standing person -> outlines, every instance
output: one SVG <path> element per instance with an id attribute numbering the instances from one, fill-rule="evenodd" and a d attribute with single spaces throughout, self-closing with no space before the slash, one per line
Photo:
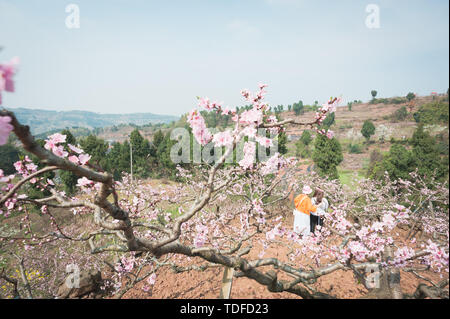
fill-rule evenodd
<path id="1" fill-rule="evenodd" d="M 316 205 L 317 209 L 316 212 L 312 212 L 310 218 L 310 230 L 313 234 L 315 230 L 315 229 L 317 225 L 322 226 L 323 224 L 323 216 L 327 213 L 329 205 L 328 201 L 327 200 L 324 196 L 324 192 L 321 190 L 317 188 L 314 193 L 312 201 L 312 205 Z"/>
<path id="2" fill-rule="evenodd" d="M 294 216 L 294 231 L 299 234 L 304 235 L 310 235 L 310 213 L 316 211 L 317 207 L 313 205 L 309 196 L 308 195 L 312 193 L 312 189 L 307 185 L 305 185 L 302 190 L 302 194 L 298 195 L 294 200 L 295 208 L 293 212 Z"/>

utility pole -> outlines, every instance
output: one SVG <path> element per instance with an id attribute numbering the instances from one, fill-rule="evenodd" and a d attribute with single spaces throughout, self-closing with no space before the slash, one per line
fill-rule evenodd
<path id="1" fill-rule="evenodd" d="M 130 139 L 130 160 L 131 176 L 131 184 L 133 181 L 133 155 L 132 157 L 133 152 L 132 148 L 131 137 Z"/>

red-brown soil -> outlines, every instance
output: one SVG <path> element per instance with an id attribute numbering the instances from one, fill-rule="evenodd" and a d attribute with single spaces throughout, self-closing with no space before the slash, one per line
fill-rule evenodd
<path id="1" fill-rule="evenodd" d="M 215 299 L 219 297 L 223 273 L 223 267 L 213 268 L 200 272 L 195 270 L 176 274 L 168 267 L 162 267 L 157 272 L 156 282 L 151 292 L 142 291 L 143 283 L 139 284 L 125 294 L 122 298 L 171 299 L 175 298 L 186 299 Z M 317 291 L 328 293 L 342 299 L 351 299 L 363 297 L 368 292 L 362 284 L 358 284 L 351 271 L 340 270 L 320 278 L 314 286 Z M 265 287 L 250 279 L 241 277 L 233 279 L 231 295 L 232 299 L 248 298 L 252 299 L 275 298 L 297 299 L 301 297 L 289 293 L 271 293 Z M 401 285 L 403 293 L 412 294 L 416 289 L 418 284 L 425 281 L 419 279 L 412 274 L 401 271 Z M 264 258 L 275 257 L 286 262 L 289 248 L 279 244 L 274 244 L 267 249 Z M 254 240 L 255 244 L 250 254 L 246 256 L 249 260 L 258 259 L 259 246 Z M 429 272 L 421 274 L 435 282 L 442 280 L 438 274 Z M 184 258 L 180 264 L 184 266 L 203 261 L 199 258 L 188 259 Z M 286 228 L 293 223 L 293 218 L 290 214 L 284 219 Z M 290 278 L 282 272 L 276 270 L 279 278 L 288 280 Z M 269 271 L 272 267 L 262 267 L 259 269 Z"/>

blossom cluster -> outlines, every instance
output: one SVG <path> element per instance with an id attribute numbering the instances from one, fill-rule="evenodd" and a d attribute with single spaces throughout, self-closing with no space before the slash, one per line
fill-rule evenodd
<path id="1" fill-rule="evenodd" d="M 214 111 L 222 115 L 232 115 L 232 120 L 237 123 L 244 126 L 240 129 L 228 130 L 211 135 L 206 127 L 205 122 L 199 111 L 193 109 L 189 114 L 187 120 L 191 127 L 195 138 L 202 146 L 212 141 L 216 147 L 231 146 L 233 142 L 237 142 L 245 136 L 254 139 L 261 145 L 265 147 L 269 147 L 273 145 L 272 140 L 264 136 L 257 136 L 257 127 L 263 123 L 264 115 L 264 111 L 268 106 L 261 101 L 264 99 L 266 84 L 260 84 L 258 92 L 254 95 L 248 90 L 241 91 L 242 96 L 248 101 L 252 103 L 253 107 L 239 114 L 234 110 L 232 111 L 227 108 L 223 108 L 223 103 L 214 102 L 210 102 L 209 98 L 199 98 L 199 106 L 209 111 Z M 245 143 L 244 148 L 244 157 L 239 163 L 243 169 L 248 169 L 253 166 L 255 159 L 256 144 L 250 141 Z"/>
<path id="2" fill-rule="evenodd" d="M 207 226 L 201 224 L 197 224 L 196 227 L 196 235 L 194 238 L 194 246 L 198 248 L 198 247 L 202 247 L 206 242 L 207 241 L 207 237 L 209 230 Z"/>
<path id="3" fill-rule="evenodd" d="M 16 73 L 19 60 L 18 58 L 13 58 L 10 62 L 0 63 L 0 106 L 2 103 L 2 91 L 10 92 L 14 92 L 14 82 L 13 78 Z M 9 134 L 13 130 L 13 126 L 10 123 L 12 119 L 8 116 L 0 116 L 0 145 L 6 144 Z"/>
<path id="4" fill-rule="evenodd" d="M 27 155 L 23 159 L 16 162 L 13 165 L 18 173 L 25 178 L 34 173 L 37 172 L 38 167 L 31 160 Z M 17 208 L 21 212 L 24 207 L 20 206 L 17 207 L 17 203 L 19 199 L 27 198 L 27 194 L 19 194 L 15 193 L 5 201 L 4 205 L 7 210 L 4 214 L 5 217 L 8 217 L 13 210 Z M 11 183 L 15 176 L 14 174 L 4 176 L 3 170 L 0 170 L 0 182 L 7 184 L 1 187 L 1 192 L 7 192 L 15 186 Z M 31 178 L 29 181 L 30 184 L 36 184 L 35 187 L 38 189 L 43 187 L 37 184 L 38 181 L 43 178 L 37 177 L 35 178 Z M 2 214 L 1 210 L 0 214 Z"/>
<path id="5" fill-rule="evenodd" d="M 85 154 L 82 149 L 67 142 L 67 148 L 60 144 L 66 143 L 66 135 L 58 133 L 54 134 L 49 136 L 45 141 L 44 148 L 53 152 L 56 156 L 65 158 L 68 157 L 68 160 L 75 164 L 79 165 L 83 165 L 87 164 L 91 157 L 89 154 Z"/>
<path id="6" fill-rule="evenodd" d="M 220 169 L 211 180 L 211 189 L 221 189 L 212 196 L 206 207 L 200 208 L 196 214 L 181 224 L 181 233 L 177 242 L 198 248 L 210 245 L 216 250 L 229 249 L 256 229 L 262 246 L 261 258 L 268 246 L 276 243 L 277 237 L 286 237 L 292 249 L 290 260 L 307 256 L 316 266 L 323 265 L 325 259 L 334 259 L 346 265 L 352 261 L 363 262 L 381 262 L 385 248 L 394 244 L 394 231 L 398 225 L 409 225 L 413 213 L 405 206 L 413 207 L 413 203 L 407 201 L 413 196 L 399 197 L 392 186 L 376 185 L 372 182 L 362 182 L 357 196 L 349 196 L 337 182 L 316 180 L 317 185 L 324 189 L 332 204 L 331 210 L 324 216 L 324 227 L 318 226 L 316 232 L 309 235 L 300 236 L 283 223 L 283 215 L 271 205 L 286 199 L 286 185 L 281 184 L 289 179 L 287 166 L 293 163 L 292 159 L 284 159 L 278 152 L 264 163 L 254 163 L 257 144 L 267 147 L 272 146 L 272 140 L 263 135 L 258 135 L 257 130 L 264 123 L 277 124 L 277 118 L 266 115 L 268 104 L 263 102 L 267 85 L 261 84 L 256 95 L 245 89 L 241 93 L 244 99 L 252 104 L 252 108 L 240 113 L 223 108 L 223 103 L 211 102 L 208 97 L 199 99 L 199 106 L 209 111 L 231 116 L 237 127 L 214 134 L 210 133 L 200 112 L 196 110 L 190 112 L 187 119 L 198 142 L 203 146 L 212 141 L 216 147 L 228 147 L 248 136 L 244 144 L 244 157 L 239 163 L 240 169 Z M 127 212 L 134 225 L 131 232 L 138 238 L 157 240 L 164 238 L 173 227 L 177 216 L 183 216 L 189 208 L 192 194 L 204 194 L 205 183 L 197 181 L 205 174 L 194 174 L 178 167 L 179 174 L 187 181 L 182 185 L 168 186 L 162 189 L 146 184 L 143 180 L 131 183 L 125 174 L 122 183 L 115 182 L 112 190 L 119 194 L 114 204 Z M 65 135 L 57 133 L 48 137 L 44 147 L 52 153 L 77 165 L 87 165 L 91 157 L 78 146 L 69 144 Z M 438 271 L 448 270 L 448 249 L 431 240 L 421 246 L 426 254 L 421 260 Z M 134 272 L 148 260 L 139 258 L 132 254 L 123 256 L 114 268 L 118 275 L 115 287 L 119 288 L 128 273 Z M 407 265 L 416 255 L 416 250 L 396 241 L 394 258 L 390 263 L 401 267 Z M 26 179 L 38 171 L 38 167 L 27 156 L 13 164 L 19 175 Z M 340 99 L 334 98 L 320 108 L 316 116 L 316 124 L 320 124 L 329 112 L 335 111 Z M 83 176 L 77 180 L 77 187 L 86 192 L 98 190 L 101 185 Z M 0 142 L 4 140 L 12 129 L 10 117 L 1 117 L 0 122 Z M 28 181 L 40 190 L 54 185 L 53 180 L 36 177 Z M 437 226 L 424 220 L 424 231 L 446 233 L 448 242 L 448 226 Z M 0 169 L 0 182 L 5 183 L 0 192 L 11 190 L 14 175 L 6 176 Z M 8 211 L 15 209 L 22 195 L 15 194 L 6 200 L 5 205 Z M 156 279 L 156 273 L 150 272 L 143 288 L 149 292 Z M 437 193 L 442 192 L 423 187 L 419 193 L 434 200 Z M 52 226 L 57 226 L 48 205 L 41 205 L 41 213 L 50 218 Z M 332 139 L 333 131 L 318 131 Z M 305 183 L 308 177 L 304 174 L 301 182 Z M 356 205 L 358 201 L 364 202 L 363 207 Z M 276 174 L 275 178 L 268 178 L 268 174 Z M 433 212 L 437 216 L 445 220 L 438 212 Z M 113 219 L 112 223 L 119 223 L 119 219 Z M 221 182 L 227 181 L 226 188 Z M 86 201 L 86 193 L 81 195 Z M 22 220 L 28 222 L 28 217 Z"/>
<path id="7" fill-rule="evenodd" d="M 237 124 L 234 130 L 227 129 L 212 135 L 206 127 L 205 121 L 198 110 L 194 109 L 188 115 L 187 120 L 191 127 L 194 137 L 201 145 L 205 145 L 211 141 L 215 147 L 229 147 L 238 142 L 245 137 L 250 139 L 244 143 L 243 152 L 243 159 L 239 161 L 240 167 L 245 170 L 253 168 L 255 163 L 255 159 L 256 143 L 266 148 L 273 147 L 273 140 L 264 135 L 259 135 L 257 129 L 265 123 L 269 124 L 269 131 L 273 134 L 279 133 L 281 129 L 276 117 L 268 113 L 268 103 L 264 102 L 267 84 L 259 84 L 259 92 L 253 93 L 246 89 L 241 91 L 241 95 L 244 97 L 245 101 L 251 103 L 251 108 L 240 113 L 223 107 L 223 102 L 211 102 L 209 98 L 199 98 L 198 106 L 208 111 L 216 112 L 222 115 L 232 115 L 232 120 Z M 320 125 L 328 113 L 334 112 L 342 99 L 335 97 L 321 107 L 316 115 L 316 124 Z M 334 137 L 334 133 L 330 130 L 317 129 L 318 133 L 325 135 L 330 139 Z M 275 168 L 277 159 L 281 158 L 277 155 L 272 157 L 268 167 Z"/>
<path id="8" fill-rule="evenodd" d="M 14 82 L 13 78 L 17 71 L 17 66 L 19 63 L 19 59 L 16 57 L 11 60 L 12 61 L 1 63 L 0 64 L 0 106 L 2 103 L 2 91 L 10 92 L 14 92 L 15 88 L 14 86 Z"/>
<path id="9" fill-rule="evenodd" d="M 211 140 L 213 138 L 211 134 L 207 128 L 203 117 L 202 116 L 197 110 L 194 110 L 189 113 L 187 120 L 191 127 L 193 132 L 193 134 L 199 144 L 204 145 L 208 144 Z"/>
<path id="10" fill-rule="evenodd" d="M 318 110 L 315 115 L 315 119 L 316 121 L 319 125 L 324 121 L 328 114 L 333 113 L 336 111 L 337 107 L 341 101 L 342 99 L 339 97 L 334 97 L 336 98 L 331 98 L 328 102 L 323 104 Z M 328 130 L 321 129 L 317 129 L 318 134 L 325 135 L 331 140 L 334 136 L 334 132 L 328 129 Z"/>
<path id="11" fill-rule="evenodd" d="M 10 133 L 13 129 L 13 127 L 10 123 L 11 121 L 11 117 L 7 116 L 0 116 L 0 145 L 3 145 L 7 143 L 8 137 Z"/>

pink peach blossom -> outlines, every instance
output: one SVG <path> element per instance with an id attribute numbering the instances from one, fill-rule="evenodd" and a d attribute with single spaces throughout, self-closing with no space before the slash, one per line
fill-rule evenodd
<path id="1" fill-rule="evenodd" d="M 13 126 L 9 123 L 11 122 L 11 118 L 8 116 L 0 116 L 0 145 L 3 145 L 7 143 L 8 137 L 10 133 L 13 129 Z"/>

